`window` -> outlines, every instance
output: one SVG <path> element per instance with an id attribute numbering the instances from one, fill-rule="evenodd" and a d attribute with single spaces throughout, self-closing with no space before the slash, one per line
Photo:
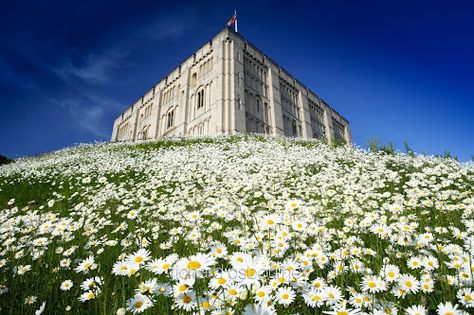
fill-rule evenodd
<path id="1" fill-rule="evenodd" d="M 192 87 L 196 86 L 197 80 L 197 73 L 193 73 L 191 77 L 191 85 Z"/>
<path id="2" fill-rule="evenodd" d="M 297 128 L 296 121 L 294 120 L 292 120 L 292 126 L 293 136 L 297 136 L 298 135 L 297 132 Z"/>
<path id="3" fill-rule="evenodd" d="M 200 108 L 204 107 L 204 90 L 202 90 L 197 93 L 197 109 L 201 109 Z"/>
<path id="4" fill-rule="evenodd" d="M 260 112 L 260 102 L 258 98 L 256 101 L 256 106 L 257 112 Z"/>
<path id="5" fill-rule="evenodd" d="M 174 114 L 175 110 L 174 109 L 168 113 L 167 116 L 167 128 L 171 128 L 174 124 Z"/>

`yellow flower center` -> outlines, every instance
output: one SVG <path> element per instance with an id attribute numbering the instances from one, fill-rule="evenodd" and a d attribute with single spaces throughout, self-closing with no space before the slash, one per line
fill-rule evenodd
<path id="1" fill-rule="evenodd" d="M 388 272 L 388 276 L 391 278 L 392 278 L 396 275 L 395 274 L 393 271 L 389 271 L 391 272 Z"/>
<path id="2" fill-rule="evenodd" d="M 256 270 L 251 268 L 247 268 L 245 271 L 245 273 L 247 277 L 251 277 L 255 276 L 256 272 Z"/>
<path id="3" fill-rule="evenodd" d="M 200 268 L 201 266 L 201 264 L 197 261 L 189 261 L 187 264 L 186 268 L 189 270 L 196 270 Z"/>
<path id="4" fill-rule="evenodd" d="M 163 270 L 165 270 L 169 269 L 170 265 L 170 264 L 165 263 L 162 267 Z"/>
<path id="5" fill-rule="evenodd" d="M 282 298 L 286 300 L 287 298 L 288 300 L 289 296 L 287 293 L 283 293 L 285 294 L 282 294 Z"/>
<path id="6" fill-rule="evenodd" d="M 412 283 L 412 282 L 408 280 L 408 281 L 405 282 L 405 285 L 410 288 L 411 288 L 413 284 Z"/>
<path id="7" fill-rule="evenodd" d="M 260 291 L 257 293 L 258 297 L 263 298 L 265 296 L 265 292 L 264 291 Z"/>
<path id="8" fill-rule="evenodd" d="M 265 222 L 269 225 L 273 225 L 274 223 L 274 221 L 270 219 L 269 219 Z"/>
<path id="9" fill-rule="evenodd" d="M 368 283 L 368 287 L 371 288 L 375 288 L 377 286 L 375 282 L 372 281 Z"/>
<path id="10" fill-rule="evenodd" d="M 339 311 L 335 314 L 340 315 L 348 315 L 350 314 L 346 311 Z"/>
<path id="11" fill-rule="evenodd" d="M 178 290 L 181 292 L 183 292 L 187 290 L 188 289 L 188 285 L 184 284 L 183 284 L 179 286 Z"/>
<path id="12" fill-rule="evenodd" d="M 186 295 L 182 297 L 182 301 L 187 304 L 191 302 L 192 300 L 192 298 L 188 295 Z"/>
<path id="13" fill-rule="evenodd" d="M 134 308 L 137 309 L 138 309 L 142 307 L 144 303 L 141 301 L 137 301 L 136 303 L 135 301 Z"/>
<path id="14" fill-rule="evenodd" d="M 219 278 L 217 281 L 218 284 L 221 285 L 225 284 L 226 283 L 226 279 L 224 278 Z"/>
<path id="15" fill-rule="evenodd" d="M 231 289 L 227 292 L 231 295 L 236 295 L 238 293 L 235 289 Z"/>
<path id="16" fill-rule="evenodd" d="M 202 303 L 202 307 L 206 309 L 209 309 L 211 305 L 210 304 L 208 301 L 205 301 Z"/>
<path id="17" fill-rule="evenodd" d="M 133 260 L 137 263 L 141 263 L 144 259 L 142 256 L 138 256 Z"/>

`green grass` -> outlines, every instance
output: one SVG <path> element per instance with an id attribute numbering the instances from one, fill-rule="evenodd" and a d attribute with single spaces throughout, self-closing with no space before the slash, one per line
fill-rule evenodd
<path id="1" fill-rule="evenodd" d="M 387 146 L 387 152 L 366 152 L 342 145 L 332 146 L 318 141 L 239 135 L 219 138 L 170 139 L 132 144 L 101 144 L 80 146 L 32 158 L 21 159 L 0 168 L 0 206 L 1 210 L 0 244 L 0 288 L 8 288 L 0 297 L 0 314 L 31 314 L 45 301 L 45 314 L 74 314 L 113 314 L 133 297 L 140 282 L 155 278 L 160 283 L 177 284 L 170 273 L 154 274 L 143 267 L 132 277 L 115 275 L 112 271 L 113 264 L 141 248 L 146 248 L 153 258 L 165 258 L 172 254 L 184 259 L 198 253 L 209 254 L 212 243 L 221 242 L 230 254 L 247 251 L 252 257 L 264 256 L 279 265 L 296 261 L 298 270 L 309 274 L 297 283 L 279 285 L 293 288 L 296 299 L 287 307 L 280 305 L 273 294 L 271 301 L 278 314 L 320 314 L 335 308 L 328 303 L 316 308 L 308 307 L 303 298 L 312 280 L 320 277 L 341 290 L 343 300 L 351 300 L 350 289 L 368 295 L 373 304 L 362 307 L 363 312 L 392 306 L 400 313 L 412 305 L 422 305 L 432 313 L 442 304 L 449 302 L 468 312 L 473 309 L 455 296 L 463 289 L 472 289 L 472 270 L 466 269 L 474 258 L 468 242 L 473 237 L 474 185 L 474 167 L 448 158 L 399 154 Z M 363 291 L 363 280 L 371 273 L 382 276 L 382 267 L 387 264 L 397 266 L 402 274 L 413 275 L 419 281 L 427 274 L 435 283 L 432 292 L 417 291 L 399 299 L 391 292 L 395 284 L 387 283 L 387 290 L 373 294 Z M 173 306 L 179 296 L 148 294 L 155 302 L 144 314 L 191 314 Z M 229 308 L 240 314 L 255 298 L 255 287 L 241 286 L 249 292 L 246 299 L 233 302 L 217 299 L 220 311 Z M 85 279 L 98 276 L 103 282 L 94 299 L 82 303 L 78 298 L 84 291 L 79 286 Z M 213 275 L 197 278 L 191 289 L 201 301 L 212 293 L 221 294 L 225 289 L 212 290 L 209 286 Z M 428 272 L 425 268 L 411 269 L 407 263 L 411 257 L 436 257 L 440 267 Z M 75 272 L 78 262 L 93 255 L 98 267 L 86 274 Z M 212 270 L 230 269 L 235 267 L 228 257 L 216 258 Z M 63 220 L 66 230 L 56 234 L 50 229 L 40 233 L 42 223 L 59 224 Z M 274 214 L 282 221 L 270 229 L 264 225 L 264 217 Z M 273 253 L 277 237 L 289 247 L 280 255 Z M 261 285 L 268 285 L 277 272 L 269 270 L 260 280 Z M 381 223 L 389 232 L 386 238 L 370 230 Z M 458 258 L 466 260 L 458 271 L 446 265 Z M 433 239 L 427 245 L 416 241 L 424 233 L 432 233 Z M 69 278 L 75 284 L 70 291 L 61 291 L 60 284 Z M 30 265 L 32 269 L 21 276 L 14 271 L 21 265 Z M 328 256 L 326 265 L 318 265 L 316 252 Z M 50 243 L 44 248 L 32 243 L 41 236 Z M 340 274 L 332 275 L 340 262 L 348 269 Z M 29 306 L 23 302 L 28 296 L 36 296 L 36 302 Z M 352 265 L 357 263 L 365 265 L 364 272 L 356 272 Z M 302 222 L 308 227 L 298 232 L 293 222 Z M 60 260 L 71 259 L 70 268 L 60 267 Z M 126 214 L 133 210 L 140 212 L 136 219 L 129 219 Z M 195 210 L 201 218 L 195 222 L 188 216 Z M 291 200 L 302 203 L 295 208 L 288 207 Z M 310 255 L 309 266 L 302 265 L 305 255 Z M 73 247 L 75 252 L 67 257 L 62 253 Z M 180 228 L 181 232 L 171 236 L 172 228 Z M 190 235 L 197 232 L 201 236 L 191 241 Z M 408 232 L 404 232 L 403 225 L 412 226 Z M 371 214 L 377 217 L 373 222 L 367 219 Z M 407 245 L 398 243 L 407 236 Z M 362 254 L 350 253 L 358 248 Z M 243 243 L 234 243 L 235 236 Z"/>

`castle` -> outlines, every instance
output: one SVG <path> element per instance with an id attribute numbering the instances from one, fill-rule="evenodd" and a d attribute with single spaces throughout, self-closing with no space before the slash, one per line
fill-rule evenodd
<path id="1" fill-rule="evenodd" d="M 337 141 L 352 142 L 349 122 L 324 101 L 258 49 L 231 28 L 226 27 L 141 97 L 115 120 L 111 141 L 154 139 L 171 136 L 198 135 L 216 135 L 240 133 L 262 133 L 292 137 L 313 138 L 324 138 L 330 142 Z"/>

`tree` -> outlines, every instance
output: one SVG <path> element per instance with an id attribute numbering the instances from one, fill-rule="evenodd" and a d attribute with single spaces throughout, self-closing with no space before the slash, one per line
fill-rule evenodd
<path id="1" fill-rule="evenodd" d="M 0 165 L 7 164 L 11 162 L 13 161 L 8 158 L 2 155 L 0 155 Z"/>

